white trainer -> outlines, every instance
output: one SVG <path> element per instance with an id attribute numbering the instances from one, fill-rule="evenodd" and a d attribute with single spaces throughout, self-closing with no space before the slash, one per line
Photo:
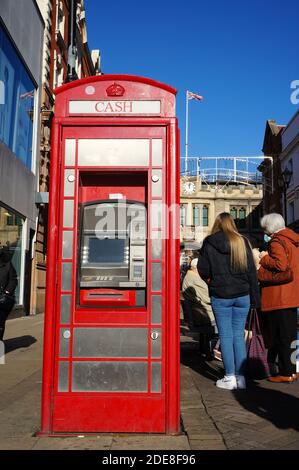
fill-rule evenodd
<path id="1" fill-rule="evenodd" d="M 237 389 L 237 380 L 235 375 L 231 375 L 229 376 L 225 375 L 224 378 L 217 381 L 216 384 L 217 387 L 222 389 L 231 390 Z"/>
<path id="2" fill-rule="evenodd" d="M 237 375 L 236 377 L 237 387 L 239 389 L 246 389 L 246 382 L 245 377 L 241 375 Z"/>

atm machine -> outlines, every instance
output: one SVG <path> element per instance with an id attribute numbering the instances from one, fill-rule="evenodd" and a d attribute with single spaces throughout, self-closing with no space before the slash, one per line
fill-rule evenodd
<path id="1" fill-rule="evenodd" d="M 84 204 L 81 209 L 81 225 L 79 284 L 80 306 L 92 306 L 96 308 L 115 307 L 145 307 L 146 303 L 146 240 L 147 236 L 146 221 L 146 210 L 145 205 L 137 202 L 120 199 L 110 199 L 105 201 L 94 201 Z"/>

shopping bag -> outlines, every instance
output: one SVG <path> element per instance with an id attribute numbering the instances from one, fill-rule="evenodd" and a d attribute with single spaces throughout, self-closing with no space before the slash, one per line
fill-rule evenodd
<path id="1" fill-rule="evenodd" d="M 262 379 L 268 377 L 270 374 L 269 368 L 267 360 L 267 354 L 259 322 L 257 310 L 253 308 L 250 313 L 248 332 L 252 332 L 247 335 L 247 376 L 252 379 Z"/>

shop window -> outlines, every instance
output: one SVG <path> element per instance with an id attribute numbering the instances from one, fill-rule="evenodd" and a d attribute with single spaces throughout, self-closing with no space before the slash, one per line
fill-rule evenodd
<path id="1" fill-rule="evenodd" d="M 4 30 L 0 24 L 0 80 L 3 84 L 4 90 L 4 95 L 0 105 L 0 140 L 4 142 L 15 154 L 22 162 L 25 166 L 31 170 L 32 162 L 33 119 L 34 109 L 35 86 L 22 62 Z"/>
<path id="2" fill-rule="evenodd" d="M 205 205 L 204 204 L 202 211 L 202 223 L 203 227 L 207 227 L 209 224 L 209 207 Z"/>

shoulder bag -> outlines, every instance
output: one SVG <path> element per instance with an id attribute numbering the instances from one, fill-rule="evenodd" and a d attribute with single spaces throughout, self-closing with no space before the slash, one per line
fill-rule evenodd
<path id="1" fill-rule="evenodd" d="M 290 265 L 290 254 L 284 241 L 276 237 L 275 241 L 279 243 L 283 246 L 288 261 L 288 265 L 286 271 L 280 271 L 276 270 L 272 271 L 265 268 L 261 266 L 258 271 L 258 279 L 260 282 L 262 287 L 270 286 L 275 285 L 281 285 L 289 283 L 293 281 L 294 277 L 293 271 Z"/>

